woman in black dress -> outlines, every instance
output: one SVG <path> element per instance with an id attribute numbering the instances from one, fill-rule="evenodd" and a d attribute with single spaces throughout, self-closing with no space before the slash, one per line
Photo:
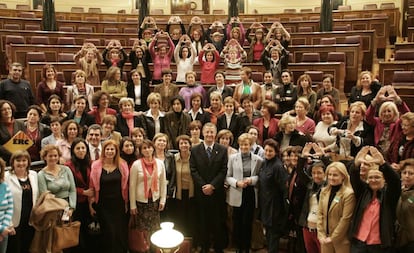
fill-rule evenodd
<path id="1" fill-rule="evenodd" d="M 91 215 L 97 215 L 101 225 L 102 235 L 102 246 L 101 250 L 96 252 L 113 253 L 126 253 L 128 249 L 127 240 L 127 234 L 128 218 L 127 213 L 128 191 L 128 180 L 129 172 L 127 163 L 120 158 L 119 144 L 112 140 L 108 140 L 103 145 L 102 149 L 103 151 L 99 159 L 92 163 L 90 181 L 90 185 L 94 192 L 94 196 L 89 199 Z M 91 204 L 96 204 L 96 211 Z"/>

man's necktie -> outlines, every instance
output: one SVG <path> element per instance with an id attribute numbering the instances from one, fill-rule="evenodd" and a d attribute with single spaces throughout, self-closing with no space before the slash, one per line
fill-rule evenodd
<path id="1" fill-rule="evenodd" d="M 212 150 L 211 147 L 208 147 L 207 150 L 207 154 L 209 159 L 210 159 L 212 154 Z"/>

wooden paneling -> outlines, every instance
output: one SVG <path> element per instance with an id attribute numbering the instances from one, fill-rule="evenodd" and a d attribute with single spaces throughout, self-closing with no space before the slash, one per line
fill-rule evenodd
<path id="1" fill-rule="evenodd" d="M 320 38 L 326 38 L 335 37 L 338 44 L 344 44 L 346 36 L 352 36 L 357 35 L 361 36 L 361 49 L 363 53 L 362 62 L 362 70 L 372 70 L 372 66 L 377 57 L 376 54 L 375 31 L 372 30 L 368 31 L 346 31 L 324 32 L 302 33 L 291 33 L 291 45 L 320 45 Z"/>
<path id="2" fill-rule="evenodd" d="M 385 61 L 383 62 L 379 62 L 379 79 L 383 84 L 387 85 L 392 83 L 392 80 L 394 71 L 404 71 L 413 70 L 414 68 L 414 61 Z"/>

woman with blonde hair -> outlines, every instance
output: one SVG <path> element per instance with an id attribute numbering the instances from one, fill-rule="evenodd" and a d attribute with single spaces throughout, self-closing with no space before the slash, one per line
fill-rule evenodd
<path id="1" fill-rule="evenodd" d="M 73 104 L 73 100 L 76 96 L 83 95 L 87 98 L 89 106 L 89 109 L 92 110 L 93 103 L 92 102 L 92 98 L 94 94 L 94 87 L 88 83 L 86 83 L 87 79 L 86 73 L 82 70 L 76 70 L 75 73 L 75 77 L 74 84 L 68 87 L 67 92 L 66 99 L 66 103 L 67 107 L 71 110 L 75 109 L 75 105 Z"/>
<path id="2" fill-rule="evenodd" d="M 110 107 L 116 110 L 118 110 L 118 104 L 120 99 L 127 96 L 128 95 L 126 87 L 126 83 L 123 81 L 121 79 L 122 72 L 121 72 L 120 68 L 116 67 L 110 67 L 107 71 L 105 76 L 105 80 L 103 82 L 102 80 L 102 85 L 101 90 L 108 93 L 109 95 L 109 103 Z"/>
<path id="3" fill-rule="evenodd" d="M 93 190 L 94 196 L 89 199 L 89 208 L 92 216 L 97 215 L 100 222 L 102 233 L 102 252 L 109 253 L 118 252 L 127 253 L 127 225 L 128 221 L 127 217 L 128 203 L 128 186 L 129 170 L 127 164 L 120 156 L 119 144 L 112 140 L 108 140 L 102 144 L 102 153 L 99 159 L 93 162 L 91 166 L 90 181 L 89 187 Z"/>
<path id="4" fill-rule="evenodd" d="M 164 112 L 161 111 L 161 107 L 162 99 L 160 94 L 156 92 L 151 92 L 153 93 L 150 93 L 147 99 L 147 103 L 150 109 L 147 111 L 142 115 L 143 119 L 143 127 L 146 131 L 146 135 L 148 139 L 152 139 L 155 135 L 156 134 L 161 132 L 165 132 L 165 116 Z"/>
<path id="5" fill-rule="evenodd" d="M 374 141 L 374 137 L 373 133 L 372 128 L 364 119 L 366 114 L 366 107 L 364 103 L 360 101 L 358 101 L 351 104 L 349 108 L 349 117 L 345 117 L 336 124 L 329 129 L 329 134 L 337 136 L 337 146 L 339 149 L 339 154 L 342 156 L 347 157 L 351 156 L 355 157 L 356 155 L 362 147 L 368 145 L 372 145 Z"/>
<path id="6" fill-rule="evenodd" d="M 117 123 L 115 128 L 123 137 L 126 136 L 131 136 L 131 133 L 134 127 L 143 127 L 142 121 L 141 117 L 135 115 L 134 112 L 134 102 L 132 98 L 122 97 L 119 101 L 119 112 L 116 117 L 117 119 Z"/>
<path id="7" fill-rule="evenodd" d="M 11 237 L 9 234 L 7 247 L 9 253 L 24 253 L 29 252 L 29 248 L 34 235 L 34 228 L 29 225 L 29 220 L 31 211 L 37 200 L 38 196 L 38 182 L 37 173 L 30 169 L 31 161 L 29 153 L 26 151 L 18 151 L 13 153 L 10 161 L 11 169 L 5 173 L 5 181 L 9 187 L 13 197 L 13 212 L 12 221 L 16 234 Z"/>
<path id="8" fill-rule="evenodd" d="M 348 102 L 349 105 L 357 101 L 361 101 L 362 102 L 368 107 L 373 99 L 375 98 L 382 85 L 377 81 L 379 80 L 374 79 L 373 74 L 369 71 L 362 71 L 359 76 L 356 86 L 352 87 L 350 96 Z"/>
<path id="9" fill-rule="evenodd" d="M 86 73 L 87 79 L 86 77 L 87 82 L 94 86 L 98 86 L 101 84 L 99 76 L 99 66 L 103 60 L 101 55 L 95 45 L 91 43 L 84 43 L 80 51 L 74 56 L 74 60 L 79 67 Z"/>
<path id="10" fill-rule="evenodd" d="M 294 110 L 296 114 L 296 130 L 305 135 L 313 135 L 315 131 L 315 121 L 306 115 L 309 115 L 310 106 L 311 106 L 309 102 L 306 98 L 302 97 L 301 97 L 295 102 L 295 106 Z"/>
<path id="11" fill-rule="evenodd" d="M 159 133 L 154 136 L 153 140 L 154 148 L 154 158 L 156 158 L 164 163 L 166 178 L 168 183 L 167 188 L 167 197 L 173 197 L 176 185 L 176 169 L 174 159 L 174 155 L 168 151 L 169 141 L 171 140 L 165 133 Z"/>
<path id="12" fill-rule="evenodd" d="M 210 107 L 205 110 L 210 114 L 210 122 L 214 124 L 217 124 L 217 118 L 224 114 L 225 111 L 222 102 L 222 97 L 220 93 L 221 92 L 215 91 L 211 93 L 210 94 Z"/>
<path id="13" fill-rule="evenodd" d="M 319 201 L 318 217 L 317 228 L 318 236 L 321 246 L 321 253 L 350 253 L 350 242 L 348 238 L 348 231 L 355 205 L 355 197 L 350 182 L 350 178 L 345 165 L 340 162 L 333 162 L 326 168 L 327 182 L 327 186 L 322 189 L 320 194 Z"/>
<path id="14" fill-rule="evenodd" d="M 381 88 L 369 107 L 366 113 L 366 120 L 368 124 L 374 127 L 374 145 L 379 148 L 380 151 L 388 162 L 393 163 L 398 163 L 398 148 L 399 142 L 402 136 L 401 120 L 399 116 L 404 114 L 410 110 L 406 103 L 398 96 L 395 90 L 390 84 Z M 380 103 L 378 117 L 376 116 L 377 112 L 377 108 Z M 389 93 L 387 97 L 385 97 L 385 93 Z"/>

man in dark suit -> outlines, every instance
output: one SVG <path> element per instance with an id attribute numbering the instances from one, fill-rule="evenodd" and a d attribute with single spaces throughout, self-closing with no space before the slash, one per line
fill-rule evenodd
<path id="1" fill-rule="evenodd" d="M 215 143 L 215 139 L 217 131 L 216 126 L 211 123 L 206 123 L 203 128 L 202 132 L 204 137 L 204 142 L 193 147 L 191 151 L 190 162 L 190 167 L 192 176 L 194 183 L 195 196 L 197 204 L 198 234 L 195 241 L 200 244 L 202 248 L 201 253 L 205 253 L 209 251 L 210 243 L 210 236 L 213 240 L 213 246 L 216 253 L 222 253 L 227 243 L 227 236 L 225 224 L 226 211 L 225 206 L 225 200 L 224 181 L 226 176 L 228 159 L 227 154 L 227 149 L 222 145 Z"/>

